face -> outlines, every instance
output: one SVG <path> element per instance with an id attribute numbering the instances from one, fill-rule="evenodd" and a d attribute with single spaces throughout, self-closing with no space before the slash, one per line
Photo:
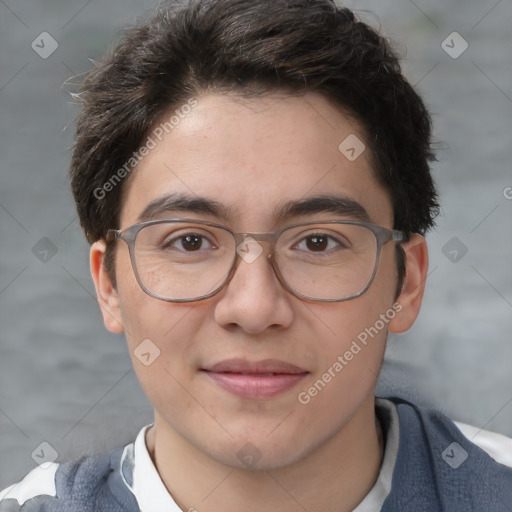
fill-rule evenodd
<path id="1" fill-rule="evenodd" d="M 384 244 L 373 285 L 362 296 L 343 302 L 318 302 L 300 299 L 283 288 L 265 253 L 250 263 L 240 258 L 231 281 L 217 294 L 207 299 L 188 303 L 165 302 L 147 295 L 136 282 L 126 243 L 117 241 L 115 290 L 101 266 L 105 244 L 98 242 L 91 251 L 93 274 L 107 327 L 114 331 L 125 331 L 134 367 L 143 388 L 155 409 L 157 427 L 219 462 L 233 466 L 244 464 L 240 452 L 255 450 L 262 456 L 260 467 L 276 468 L 301 460 L 373 408 L 373 395 L 389 329 L 404 331 L 415 320 L 423 287 L 418 283 L 426 263 L 424 250 L 415 252 L 414 236 L 408 256 L 408 281 L 399 299 L 401 312 L 393 309 L 396 281 L 395 243 Z M 211 200 L 223 206 L 223 216 L 192 210 L 171 210 L 156 212 L 155 218 L 191 218 L 224 224 L 235 232 L 270 232 L 293 223 L 337 219 L 353 220 L 350 215 L 319 210 L 278 221 L 274 215 L 283 204 L 331 194 L 359 203 L 372 223 L 392 229 L 393 215 L 389 194 L 379 185 L 373 173 L 367 150 L 354 160 L 346 157 L 338 148 L 349 135 L 364 141 L 364 134 L 356 122 L 334 108 L 320 95 L 309 93 L 303 97 L 265 97 L 243 101 L 230 96 L 213 94 L 197 98 L 197 104 L 143 159 L 125 187 L 120 222 L 121 230 L 141 221 L 141 212 L 152 202 L 172 193 Z M 158 357 L 147 367 L 136 357 L 137 349 L 147 339 L 161 351 Z M 366 343 L 361 342 L 366 328 Z"/>

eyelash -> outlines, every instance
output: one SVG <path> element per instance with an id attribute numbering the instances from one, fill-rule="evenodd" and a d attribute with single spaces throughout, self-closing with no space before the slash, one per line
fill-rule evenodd
<path id="1" fill-rule="evenodd" d="M 173 238 L 166 242 L 161 245 L 162 248 L 167 248 L 173 246 L 175 242 L 182 241 L 186 238 L 192 236 L 197 237 L 201 239 L 201 249 L 202 247 L 202 241 L 205 240 L 214 247 L 216 247 L 206 236 L 201 234 L 195 233 L 187 233 Z M 324 233 L 316 233 L 312 234 L 309 234 L 300 239 L 297 243 L 294 244 L 294 248 L 305 242 L 309 239 L 315 237 L 325 237 L 328 239 L 328 243 L 334 241 L 338 247 L 342 247 L 343 245 L 340 241 L 331 236 Z M 194 251 L 188 251 L 184 250 L 184 252 L 196 252 Z M 305 251 L 308 252 L 317 252 L 315 251 Z M 328 252 L 327 251 L 318 251 L 321 252 Z"/>

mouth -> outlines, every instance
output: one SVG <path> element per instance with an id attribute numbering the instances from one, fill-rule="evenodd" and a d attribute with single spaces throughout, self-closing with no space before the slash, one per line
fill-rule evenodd
<path id="1" fill-rule="evenodd" d="M 254 362 L 238 359 L 229 359 L 201 369 L 204 374 L 216 384 L 222 388 L 240 397 L 251 399 L 261 399 L 275 396 L 289 390 L 298 384 L 309 372 L 292 364 L 278 360 L 270 359 Z"/>

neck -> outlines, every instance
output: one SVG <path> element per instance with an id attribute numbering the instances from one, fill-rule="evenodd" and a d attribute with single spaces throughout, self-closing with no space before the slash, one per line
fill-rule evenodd
<path id="1" fill-rule="evenodd" d="M 227 466 L 211 458 L 177 433 L 156 413 L 154 426 L 147 431 L 146 442 L 150 454 L 164 484 L 183 511 L 198 509 L 202 512 L 233 512 L 241 510 L 254 511 L 277 509 L 283 512 L 294 512 L 300 510 L 321 510 L 327 512 L 351 511 L 362 501 L 377 479 L 382 461 L 383 451 L 374 409 L 374 400 L 372 396 L 344 427 L 306 457 L 288 466 L 256 471 Z"/>

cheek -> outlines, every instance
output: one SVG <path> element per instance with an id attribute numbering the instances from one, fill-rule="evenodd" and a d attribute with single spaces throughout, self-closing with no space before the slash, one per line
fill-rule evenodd
<path id="1" fill-rule="evenodd" d="M 155 352 L 158 356 L 160 363 L 164 361 L 173 369 L 183 367 L 182 361 L 191 359 L 195 344 L 196 332 L 200 325 L 200 321 L 192 322 L 192 312 L 193 306 L 167 303 L 146 295 L 142 296 L 135 292 L 122 301 L 122 311 L 121 315 L 126 328 L 126 339 L 133 359 L 146 345 L 150 348 L 154 347 Z M 134 364 L 138 361 L 134 360 Z"/>
<path id="2" fill-rule="evenodd" d="M 356 414 L 362 403 L 373 398 L 384 355 L 388 326 L 393 310 L 387 317 L 388 305 L 384 306 L 372 297 L 365 294 L 359 299 L 348 301 L 342 315 L 333 313 L 330 317 L 322 317 L 326 324 L 330 322 L 335 335 L 323 340 L 321 362 L 313 375 L 297 391 L 297 408 L 302 412 L 304 427 L 310 429 L 311 436 L 319 436 L 329 432 L 335 433 Z M 307 419 L 317 418 L 313 423 Z"/>
<path id="3" fill-rule="evenodd" d="M 179 378 L 189 378 L 184 374 L 192 365 L 182 363 L 192 360 L 196 330 L 201 326 L 197 318 L 197 305 L 170 303 L 151 297 L 143 291 L 136 280 L 129 258 L 122 254 L 119 255 L 117 268 L 119 272 L 117 281 L 120 306 L 120 314 L 125 329 L 128 348 L 133 362 L 134 368 L 144 388 L 151 387 L 161 379 L 169 379 L 174 374 Z"/>
<path id="4" fill-rule="evenodd" d="M 364 297 L 345 303 L 346 308 L 341 315 L 329 317 L 324 314 L 323 321 L 331 326 L 331 336 L 323 341 L 322 360 L 323 366 L 318 368 L 319 374 L 324 375 L 326 381 L 334 380 L 332 373 L 343 374 L 346 378 L 353 377 L 356 381 L 363 377 L 365 372 L 371 375 L 371 370 L 377 371 L 384 351 L 388 332 L 388 325 L 395 313 L 391 306 L 375 300 L 372 296 Z"/>
<path id="5" fill-rule="evenodd" d="M 381 251 L 379 263 L 374 281 L 368 292 L 372 295 L 377 295 L 381 297 L 382 307 L 391 305 L 393 303 L 398 280 L 398 272 L 396 252 L 395 244 L 391 243 L 384 246 Z"/>
<path id="6" fill-rule="evenodd" d="M 191 307 L 163 302 L 146 295 L 142 297 L 135 290 L 123 303 L 123 320 L 127 326 L 126 337 L 132 363 L 139 382 L 146 395 L 155 408 L 160 411 L 179 411 L 183 417 L 194 404 L 192 396 L 186 391 L 191 388 L 195 374 L 196 331 L 200 323 L 192 321 Z"/>
<path id="7" fill-rule="evenodd" d="M 320 362 L 315 373 L 301 389 L 302 394 L 298 398 L 299 403 L 320 414 L 323 408 L 328 407 L 333 403 L 340 403 L 339 412 L 354 410 L 364 397 L 373 394 L 383 359 L 390 321 L 397 315 L 397 307 L 393 302 L 396 280 L 396 266 L 392 247 L 392 251 L 383 252 L 377 273 L 371 286 L 361 297 L 342 303 L 311 305 L 312 312 L 326 328 L 327 335 L 323 337 L 318 350 L 321 355 Z M 337 422 L 337 414 L 333 412 L 332 422 Z"/>

